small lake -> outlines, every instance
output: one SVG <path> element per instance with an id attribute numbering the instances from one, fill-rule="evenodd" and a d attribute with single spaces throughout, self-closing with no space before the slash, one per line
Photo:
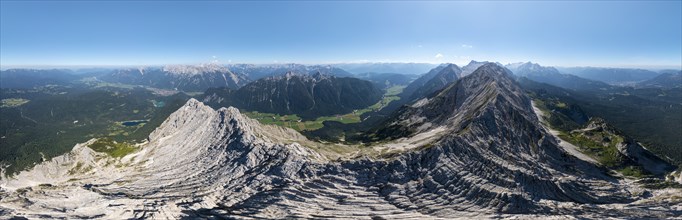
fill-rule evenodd
<path id="1" fill-rule="evenodd" d="M 133 120 L 131 121 L 125 121 L 120 123 L 124 126 L 134 126 L 144 123 L 148 122 L 148 120 Z"/>

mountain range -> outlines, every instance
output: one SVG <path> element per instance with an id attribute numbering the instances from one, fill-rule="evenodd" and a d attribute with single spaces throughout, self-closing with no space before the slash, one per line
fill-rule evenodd
<path id="1" fill-rule="evenodd" d="M 360 74 L 372 72 L 377 73 L 395 73 L 407 75 L 415 75 L 422 74 L 437 66 L 436 64 L 424 63 L 393 63 L 383 62 L 385 63 L 377 62 L 369 62 L 365 63 L 346 63 L 334 64 L 333 66 L 346 70 L 354 74 Z"/>
<path id="2" fill-rule="evenodd" d="M 659 75 L 651 79 L 637 83 L 635 87 L 646 88 L 682 88 L 682 71 L 677 71 L 674 70 L 670 71 L 665 71 Z"/>
<path id="3" fill-rule="evenodd" d="M 195 92 L 202 91 L 211 87 L 219 87 L 238 88 L 249 82 L 247 75 L 234 73 L 224 66 L 213 63 L 198 65 L 170 65 L 159 68 L 120 69 L 96 78 L 106 82 L 135 85 L 142 85 L 156 88 Z"/>
<path id="4" fill-rule="evenodd" d="M 295 114 L 305 119 L 313 119 L 317 117 L 349 113 L 356 109 L 361 109 L 376 103 L 382 98 L 383 91 L 368 81 L 346 77 L 337 77 L 320 73 L 312 75 L 289 72 L 283 75 L 267 77 L 252 82 L 234 91 L 228 88 L 210 89 L 205 92 L 202 100 L 209 105 L 215 107 L 222 107 L 235 106 L 241 109 L 286 115 Z"/>
<path id="5" fill-rule="evenodd" d="M 629 68 L 613 68 L 591 67 L 560 67 L 556 68 L 562 73 L 569 74 L 588 79 L 600 81 L 613 85 L 629 85 L 656 77 L 659 73 L 654 71 L 641 69 Z"/>
<path id="6" fill-rule="evenodd" d="M 227 65 L 227 68 L 236 73 L 248 76 L 252 80 L 257 80 L 266 77 L 281 75 L 291 72 L 302 74 L 307 74 L 312 75 L 318 73 L 340 77 L 350 77 L 353 75 L 345 70 L 331 65 L 308 65 L 296 64 L 290 63 L 292 64 L 272 64 L 266 65 L 244 64 L 233 64 Z"/>
<path id="7" fill-rule="evenodd" d="M 77 145 L 70 153 L 49 160 L 12 177 L 3 177 L 0 192 L 0 213 L 7 216 L 21 216 L 29 218 L 287 218 L 405 218 L 420 219 L 443 218 L 557 218 L 569 216 L 581 218 L 680 218 L 679 187 L 660 190 L 645 187 L 652 181 L 636 182 L 610 175 L 607 168 L 581 158 L 559 144 L 559 139 L 542 124 L 530 98 L 507 69 L 494 63 L 488 63 L 408 106 L 404 106 L 368 134 L 370 139 L 379 140 L 356 145 L 310 141 L 292 129 L 258 123 L 231 107 L 215 110 L 192 98 L 149 135 L 148 141 L 135 146 L 99 139 Z"/>
<path id="8" fill-rule="evenodd" d="M 574 75 L 561 73 L 554 67 L 545 67 L 535 63 L 528 62 L 524 63 L 519 63 L 511 64 L 504 66 L 509 69 L 516 75 L 520 77 L 526 77 L 534 81 L 545 83 L 568 89 L 577 90 L 598 90 L 611 88 L 612 86 L 603 82 L 582 78 Z"/>

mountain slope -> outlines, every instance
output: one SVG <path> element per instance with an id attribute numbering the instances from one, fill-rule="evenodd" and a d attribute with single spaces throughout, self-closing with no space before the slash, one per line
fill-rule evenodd
<path id="1" fill-rule="evenodd" d="M 210 106 L 219 107 L 231 105 L 245 110 L 283 114 L 296 114 L 303 118 L 315 118 L 321 116 L 353 112 L 354 109 L 361 109 L 376 103 L 381 99 L 383 93 L 370 82 L 354 78 L 337 77 L 320 74 L 311 75 L 290 73 L 280 76 L 275 76 L 261 79 L 248 84 L 233 92 L 222 92 L 206 93 L 204 99 Z"/>
<path id="2" fill-rule="evenodd" d="M 655 78 L 638 83 L 636 86 L 642 88 L 682 88 L 682 71 L 673 72 L 675 71 L 671 71 L 669 72 L 665 72 L 655 77 Z"/>
<path id="3" fill-rule="evenodd" d="M 404 103 L 408 103 L 418 98 L 422 97 L 442 88 L 447 84 L 456 80 L 459 78 L 462 71 L 457 65 L 453 64 L 443 64 L 431 70 L 427 73 L 418 78 L 411 83 L 405 88 L 400 96 Z"/>
<path id="4" fill-rule="evenodd" d="M 396 140 L 359 146 L 349 146 L 311 142 L 290 129 L 261 125 L 256 121 L 245 117 L 233 108 L 212 109 L 192 99 L 163 123 L 137 151 L 109 164 L 106 157 L 99 158 L 84 146 L 77 146 L 72 154 L 53 160 L 21 174 L 14 179 L 3 179 L 0 212 L 9 216 L 16 215 L 49 218 L 63 217 L 174 218 L 404 218 L 419 219 L 444 218 L 560 218 L 564 215 L 580 218 L 668 218 L 679 217 L 680 204 L 671 201 L 682 191 L 675 189 L 649 192 L 637 186 L 604 175 L 602 170 L 561 151 L 556 142 L 540 125 L 529 100 L 504 69 L 494 64 L 486 64 L 470 75 L 450 85 L 418 106 L 413 106 L 397 115 L 406 118 L 424 118 L 411 134 L 396 136 Z M 442 111 L 443 115 L 431 115 L 429 110 Z M 423 132 L 425 127 L 438 128 Z"/>
<path id="5" fill-rule="evenodd" d="M 454 64 L 448 64 L 434 76 L 414 91 L 410 96 L 410 100 L 414 100 L 428 95 L 443 88 L 448 84 L 455 81 L 461 77 L 462 70 L 458 66 Z"/>
<path id="6" fill-rule="evenodd" d="M 682 132 L 682 105 L 679 105 L 682 93 L 681 88 L 675 89 L 645 88 L 640 89 L 629 87 L 619 87 L 615 86 L 611 89 L 602 91 L 574 91 L 522 78 L 518 80 L 524 89 L 535 94 L 546 102 L 555 105 L 550 110 L 568 107 L 569 109 L 578 106 L 585 113 L 591 117 L 603 118 L 626 135 L 641 142 L 651 150 L 661 157 L 669 157 L 668 161 L 679 165 L 682 160 L 682 151 L 679 147 L 682 143 L 682 136 L 678 135 Z M 565 133 L 585 125 L 565 127 Z M 567 120 L 557 118 L 562 125 Z M 578 122 L 586 122 L 582 120 Z"/>
<path id="7" fill-rule="evenodd" d="M 441 126 L 445 126 L 453 122 L 462 126 L 467 126 L 470 119 L 492 100 L 497 100 L 498 96 L 507 96 L 499 99 L 508 100 L 511 104 L 520 106 L 527 105 L 521 99 L 525 98 L 522 91 L 515 84 L 510 78 L 510 73 L 505 69 L 495 64 L 484 64 L 485 68 L 479 68 L 477 74 L 462 79 L 450 84 L 445 88 L 436 93 L 421 99 L 409 106 L 404 106 L 395 113 L 392 119 L 386 122 L 375 131 L 375 135 L 380 139 L 408 136 L 416 133 L 420 133 Z M 500 90 L 507 90 L 502 93 Z M 465 127 L 461 127 L 457 129 L 462 129 Z"/>
<path id="8" fill-rule="evenodd" d="M 82 145 L 77 145 L 71 153 L 53 159 L 17 176 L 21 181 L 4 180 L 2 190 L 14 189 L 39 183 L 66 184 L 62 187 L 38 186 L 35 191 L 16 191 L 38 201 L 46 201 L 41 204 L 13 200 L 3 196 L 0 212 L 7 214 L 3 208 L 26 209 L 30 213 L 41 213 L 42 218 L 49 216 L 53 218 L 67 216 L 95 217 L 104 215 L 117 218 L 135 217 L 140 218 L 177 218 L 181 213 L 178 208 L 196 205 L 203 206 L 213 204 L 221 200 L 236 202 L 258 194 L 252 189 L 261 189 L 286 184 L 286 180 L 299 175 L 305 175 L 308 164 L 314 164 L 318 154 L 297 144 L 279 144 L 274 142 L 306 141 L 304 137 L 292 130 L 273 126 L 261 126 L 257 121 L 244 117 L 236 108 L 223 108 L 216 111 L 193 99 L 171 115 L 157 130 L 151 134 L 145 147 L 120 159 L 110 158 L 87 147 L 92 141 Z M 69 200 L 53 203 L 36 193 L 55 192 L 69 189 Z M 64 212 L 48 207 L 57 206 L 67 208 L 90 205 L 108 207 L 103 209 L 78 209 L 73 212 Z M 146 199 L 155 200 L 157 212 L 148 212 Z M 184 198 L 173 202 L 174 198 Z"/>

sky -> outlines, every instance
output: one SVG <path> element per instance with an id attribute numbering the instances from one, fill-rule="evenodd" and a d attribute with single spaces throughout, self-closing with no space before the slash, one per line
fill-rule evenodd
<path id="1" fill-rule="evenodd" d="M 531 61 L 545 65 L 562 66 L 661 67 L 679 68 L 682 64 L 682 1 L 633 1 L 501 2 L 495 1 L 473 2 L 428 2 L 390 1 L 368 2 L 266 1 L 252 2 L 230 1 L 4 1 L 0 2 L 0 66 L 27 65 L 139 65 L 190 64 L 217 60 L 222 63 L 294 63 L 313 64 L 359 62 L 416 62 L 465 64 L 470 60 L 485 60 L 505 63 Z"/>

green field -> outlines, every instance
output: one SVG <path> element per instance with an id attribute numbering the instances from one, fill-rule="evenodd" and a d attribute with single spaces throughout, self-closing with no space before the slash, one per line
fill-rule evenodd
<path id="1" fill-rule="evenodd" d="M 97 152 L 106 153 L 112 157 L 119 158 L 129 154 L 135 152 L 138 148 L 130 144 L 123 142 L 117 142 L 109 138 L 101 138 L 96 141 L 90 145 L 88 147 Z"/>
<path id="2" fill-rule="evenodd" d="M 2 98 L 0 107 L 16 107 L 20 106 L 29 102 L 31 100 L 26 99 L 16 98 L 10 98 L 8 99 L 3 99 Z"/>
<path id="3" fill-rule="evenodd" d="M 298 115 L 282 115 L 270 113 L 264 113 L 255 111 L 251 112 L 243 112 L 249 117 L 255 119 L 264 124 L 272 124 L 291 128 L 300 131 L 306 130 L 310 131 L 319 129 L 323 127 L 323 122 L 328 121 L 335 121 L 347 124 L 350 123 L 357 123 L 361 122 L 360 116 L 365 113 L 373 111 L 378 111 L 387 106 L 390 102 L 395 101 L 400 99 L 397 95 L 401 93 L 405 86 L 394 86 L 387 89 L 382 100 L 366 108 L 355 110 L 351 113 L 340 115 L 327 116 L 319 117 L 315 120 L 303 121 Z"/>

